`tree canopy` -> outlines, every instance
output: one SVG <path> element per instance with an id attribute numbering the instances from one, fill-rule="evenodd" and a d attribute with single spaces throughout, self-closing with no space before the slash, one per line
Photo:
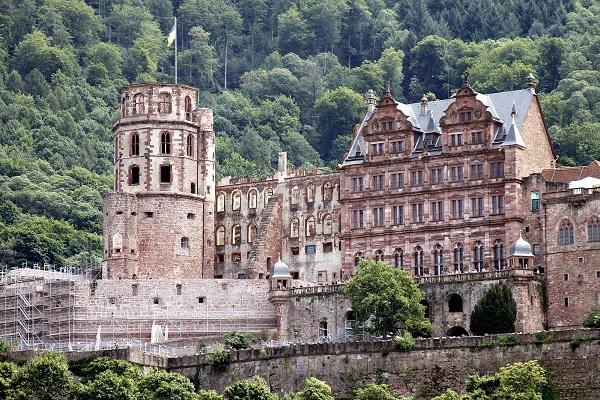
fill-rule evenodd
<path id="1" fill-rule="evenodd" d="M 475 306 L 471 315 L 470 328 L 473 334 L 477 335 L 507 333 L 515 331 L 515 324 L 517 311 L 516 308 L 516 303 L 513 298 L 510 288 L 506 285 L 494 284 L 488 289 Z"/>

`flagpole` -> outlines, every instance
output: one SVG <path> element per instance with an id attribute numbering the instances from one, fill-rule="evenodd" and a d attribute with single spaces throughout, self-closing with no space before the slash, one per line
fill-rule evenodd
<path id="1" fill-rule="evenodd" d="M 177 67 L 178 64 L 177 63 L 177 18 L 175 17 L 175 58 L 175 84 L 179 83 L 178 82 Z"/>

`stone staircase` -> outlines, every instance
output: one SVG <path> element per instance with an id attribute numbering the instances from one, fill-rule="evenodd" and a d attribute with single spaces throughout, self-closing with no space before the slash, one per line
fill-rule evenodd
<path id="1" fill-rule="evenodd" d="M 276 262 L 281 251 L 282 240 L 281 236 L 282 228 L 282 195 L 276 195 L 270 198 L 257 221 L 257 236 L 253 243 L 249 252 L 248 262 L 245 268 L 246 277 L 252 279 L 257 279 L 270 273 L 267 260 L 270 256 L 271 261 L 271 265 Z"/>

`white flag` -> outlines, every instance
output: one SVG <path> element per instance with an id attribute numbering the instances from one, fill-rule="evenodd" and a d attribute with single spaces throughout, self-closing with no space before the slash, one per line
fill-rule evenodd
<path id="1" fill-rule="evenodd" d="M 170 47 L 172 44 L 176 39 L 176 19 L 175 22 L 171 31 L 168 36 L 168 46 Z"/>

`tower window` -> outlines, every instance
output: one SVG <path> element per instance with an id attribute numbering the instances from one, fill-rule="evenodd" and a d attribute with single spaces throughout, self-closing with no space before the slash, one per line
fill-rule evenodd
<path id="1" fill-rule="evenodd" d="M 130 180 L 130 185 L 138 185 L 140 182 L 140 170 L 139 166 L 136 165 L 132 165 L 130 169 L 130 177 L 129 182 Z"/>
<path id="2" fill-rule="evenodd" d="M 190 190 L 191 188 L 191 193 L 194 194 L 196 194 L 196 184 L 192 182 L 191 185 Z"/>
<path id="3" fill-rule="evenodd" d="M 189 249 L 189 238 L 187 237 L 182 237 L 181 240 L 181 248 L 184 249 Z"/>
<path id="4" fill-rule="evenodd" d="M 170 154 L 171 152 L 171 136 L 169 132 L 162 132 L 161 137 L 161 154 Z"/>
<path id="5" fill-rule="evenodd" d="M 185 119 L 189 121 L 193 120 L 192 119 L 192 102 L 190 97 L 188 95 L 185 99 L 184 103 L 185 113 Z"/>
<path id="6" fill-rule="evenodd" d="M 159 113 L 171 113 L 172 109 L 171 108 L 171 95 L 168 93 L 160 93 L 159 95 L 158 108 Z"/>
<path id="7" fill-rule="evenodd" d="M 188 135 L 187 137 L 186 144 L 186 152 L 187 156 L 192 157 L 193 155 L 193 149 L 194 141 L 192 135 Z"/>
<path id="8" fill-rule="evenodd" d="M 139 136 L 137 133 L 133 133 L 132 137 L 131 138 L 131 144 L 130 155 L 134 156 L 138 156 L 139 154 Z"/>
<path id="9" fill-rule="evenodd" d="M 132 115 L 144 114 L 144 98 L 142 94 L 136 94 L 133 99 L 134 104 L 133 105 Z"/>
<path id="10" fill-rule="evenodd" d="M 171 166 L 169 165 L 161 165 L 160 168 L 160 183 L 171 183 Z"/>

